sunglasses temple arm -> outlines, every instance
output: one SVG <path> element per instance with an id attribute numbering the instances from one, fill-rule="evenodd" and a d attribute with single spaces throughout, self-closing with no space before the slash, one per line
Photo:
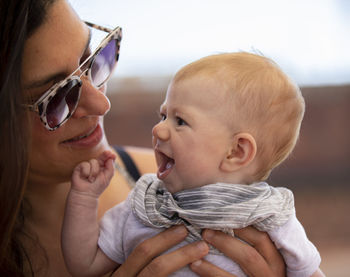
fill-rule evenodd
<path id="1" fill-rule="evenodd" d="M 87 26 L 88 24 L 88 26 L 96 29 L 102 31 L 109 33 L 113 31 L 113 29 L 112 29 L 98 25 L 87 21 L 84 21 Z"/>

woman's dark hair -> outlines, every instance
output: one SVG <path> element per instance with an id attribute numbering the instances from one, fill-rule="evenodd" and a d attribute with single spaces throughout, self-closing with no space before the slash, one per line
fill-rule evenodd
<path id="1" fill-rule="evenodd" d="M 27 115 L 27 111 L 23 107 L 23 100 L 21 88 L 21 74 L 22 56 L 25 42 L 44 21 L 49 7 L 56 0 L 0 0 L 0 123 L 0 244 L 0 276 L 24 276 L 24 264 L 31 264 L 21 243 L 19 237 L 23 231 L 24 222 L 23 207 L 23 200 L 28 169 L 28 150 L 30 141 Z"/>

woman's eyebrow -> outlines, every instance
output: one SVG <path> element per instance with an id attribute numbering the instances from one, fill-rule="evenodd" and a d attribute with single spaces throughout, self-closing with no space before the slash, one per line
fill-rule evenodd
<path id="1" fill-rule="evenodd" d="M 55 81 L 62 79 L 63 79 L 68 75 L 64 72 L 58 72 L 53 74 L 52 74 L 41 79 L 32 81 L 32 82 L 27 85 L 25 85 L 24 89 L 31 89 L 41 87 Z M 83 51 L 82 50 L 82 55 L 87 51 L 90 45 L 91 39 L 91 31 L 89 28 L 88 38 Z"/>

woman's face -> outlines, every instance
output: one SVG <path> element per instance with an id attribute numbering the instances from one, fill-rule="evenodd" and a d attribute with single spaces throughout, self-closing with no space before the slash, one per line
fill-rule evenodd
<path id="1" fill-rule="evenodd" d="M 70 119 L 63 125 L 54 131 L 48 131 L 41 122 L 38 113 L 30 112 L 30 116 L 32 123 L 29 182 L 52 183 L 60 182 L 69 180 L 74 167 L 78 162 L 95 157 L 108 147 L 103 130 L 103 117 L 110 108 L 110 104 L 104 93 L 106 88 L 97 89 L 92 86 L 86 77 L 82 77 L 83 84 L 81 94 L 80 101 L 76 110 Z M 22 84 L 26 97 L 31 97 L 36 100 L 55 83 L 70 75 L 91 52 L 88 44 L 89 34 L 89 29 L 80 19 L 65 0 L 58 0 L 49 8 L 46 20 L 27 41 L 25 45 L 22 69 Z"/>

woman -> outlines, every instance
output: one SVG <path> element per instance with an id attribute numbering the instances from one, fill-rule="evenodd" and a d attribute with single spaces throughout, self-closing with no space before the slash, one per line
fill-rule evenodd
<path id="1" fill-rule="evenodd" d="M 70 185 L 68 181 L 75 165 L 82 160 L 88 160 L 110 147 L 104 135 L 103 126 L 103 117 L 110 108 L 110 104 L 104 93 L 106 89 L 104 82 L 110 73 L 107 68 L 107 75 L 100 78 L 99 64 L 91 66 L 92 56 L 89 48 L 90 28 L 79 19 L 66 0 L 1 0 L 0 16 L 1 28 L 1 97 L 1 160 L 0 164 L 1 198 L 1 245 L 0 262 L 1 276 L 70 276 L 65 267 L 60 248 L 61 227 L 66 197 Z M 177 227 L 166 231 L 146 241 L 136 248 L 128 260 L 111 276 L 165 276 L 188 264 L 201 276 L 232 276 L 200 259 L 208 252 L 208 245 L 204 242 L 192 244 L 166 255 L 160 254 L 186 237 L 185 227 Z M 243 244 L 240 240 L 229 237 L 221 233 L 208 230 L 203 234 L 204 239 L 241 265 L 250 276 L 284 276 L 284 263 L 274 246 L 266 235 L 251 228 L 235 231 L 238 236 L 252 245 Z M 114 205 L 124 200 L 129 191 L 127 180 L 117 173 L 108 188 L 100 199 L 99 216 Z M 156 170 L 153 153 L 136 149 L 127 149 L 142 174 Z M 120 36 L 120 29 L 109 30 L 103 29 L 110 34 L 108 43 L 116 54 Z M 109 46 L 103 45 L 98 57 L 110 56 Z M 117 55 L 113 53 L 114 61 L 108 60 L 107 63 L 116 61 Z M 120 155 L 115 162 L 122 164 Z"/>

